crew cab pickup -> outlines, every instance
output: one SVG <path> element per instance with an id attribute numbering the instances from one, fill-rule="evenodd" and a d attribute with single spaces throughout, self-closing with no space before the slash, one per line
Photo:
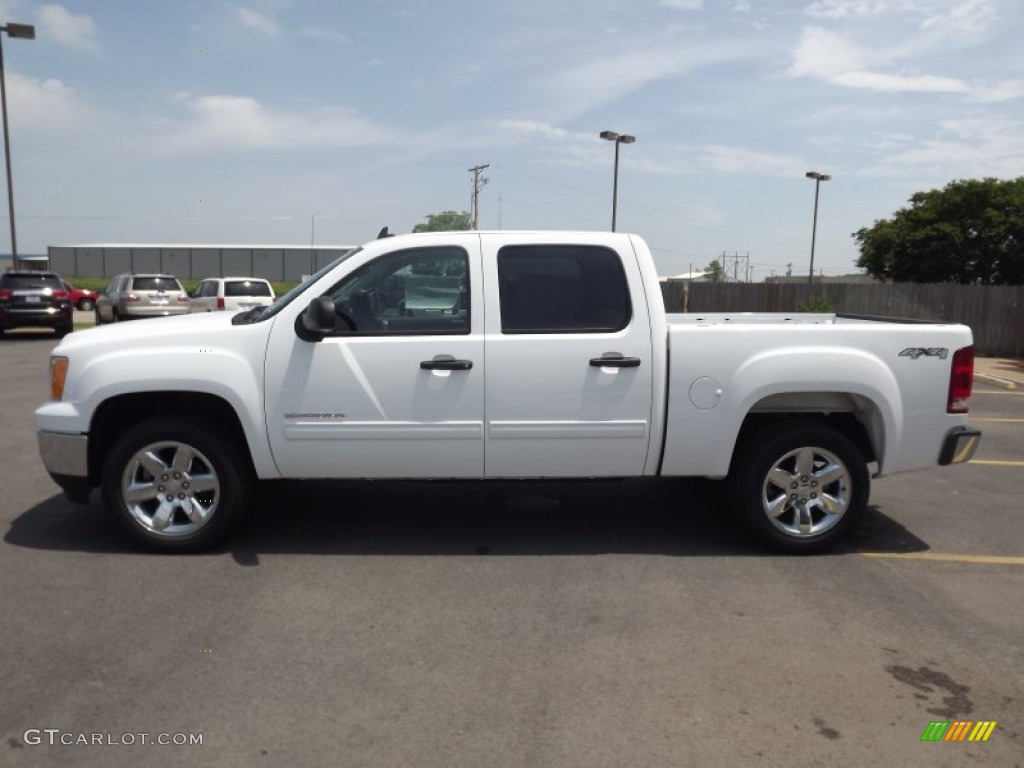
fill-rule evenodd
<path id="1" fill-rule="evenodd" d="M 71 498 L 82 501 L 99 485 L 105 505 L 140 542 L 162 551 L 197 551 L 223 539 L 251 505 L 260 479 L 389 478 L 623 478 L 660 475 L 723 478 L 737 513 L 768 546 L 785 552 L 818 552 L 849 535 L 866 508 L 871 473 L 875 477 L 969 460 L 981 435 L 966 425 L 973 371 L 972 331 L 964 325 L 882 321 L 825 314 L 666 314 L 651 253 L 641 237 L 624 233 L 502 232 L 427 233 L 382 238 L 342 255 L 270 306 L 235 314 L 209 313 L 78 331 L 60 343 L 50 357 L 50 399 L 34 413 L 44 466 Z"/>

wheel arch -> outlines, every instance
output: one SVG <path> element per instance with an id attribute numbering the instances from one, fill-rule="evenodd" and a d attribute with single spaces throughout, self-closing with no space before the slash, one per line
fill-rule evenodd
<path id="1" fill-rule="evenodd" d="M 139 393 L 130 393 L 114 396 L 104 401 L 94 412 L 89 430 L 88 461 L 89 484 L 96 487 L 100 481 L 104 459 L 112 445 L 129 427 L 153 417 L 170 415 L 191 416 L 211 421 L 238 445 L 249 464 L 249 468 L 254 470 L 252 456 L 241 421 L 233 407 L 225 399 L 210 393 L 182 391 L 151 391 Z"/>

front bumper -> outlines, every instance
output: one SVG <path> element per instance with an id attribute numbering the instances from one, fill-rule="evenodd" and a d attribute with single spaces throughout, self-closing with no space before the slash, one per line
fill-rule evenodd
<path id="1" fill-rule="evenodd" d="M 979 430 L 967 427 L 955 427 L 946 433 L 940 453 L 938 463 L 942 466 L 957 463 L 963 463 L 969 461 L 973 456 L 980 441 L 981 434 Z"/>
<path id="2" fill-rule="evenodd" d="M 42 431 L 37 431 L 39 449 L 45 468 L 52 478 L 65 492 L 70 499 L 82 502 L 87 501 L 90 489 L 88 473 L 88 435 L 58 433 Z"/>

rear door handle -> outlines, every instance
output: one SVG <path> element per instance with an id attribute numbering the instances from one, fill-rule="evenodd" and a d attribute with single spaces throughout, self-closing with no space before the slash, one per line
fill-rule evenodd
<path id="1" fill-rule="evenodd" d="M 444 370 L 451 371 L 472 369 L 473 365 L 471 360 L 449 358 L 437 358 L 420 362 L 420 368 L 424 370 Z"/>
<path id="2" fill-rule="evenodd" d="M 641 364 L 641 359 L 637 357 L 631 357 L 618 356 L 614 357 L 600 357 L 590 359 L 590 366 L 597 367 L 613 367 L 618 368 L 639 367 Z"/>

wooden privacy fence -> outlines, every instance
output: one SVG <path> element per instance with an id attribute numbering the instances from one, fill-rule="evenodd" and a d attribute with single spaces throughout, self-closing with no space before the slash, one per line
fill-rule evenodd
<path id="1" fill-rule="evenodd" d="M 882 284 L 839 283 L 810 285 L 798 283 L 759 283 L 753 284 L 668 281 L 661 284 L 666 307 L 669 312 L 795 312 L 798 304 L 814 297 L 827 297 L 837 313 L 885 316 L 964 323 L 972 328 L 978 355 L 1024 357 L 1024 286 L 994 286 L 914 283 Z"/>

